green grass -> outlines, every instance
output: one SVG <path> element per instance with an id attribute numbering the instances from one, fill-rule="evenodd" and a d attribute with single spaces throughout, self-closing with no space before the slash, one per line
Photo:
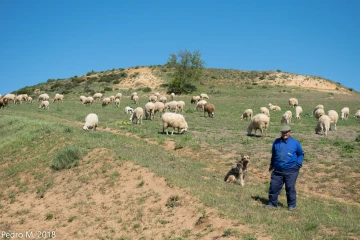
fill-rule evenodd
<path id="1" fill-rule="evenodd" d="M 125 106 L 136 107 L 127 94 L 122 97 L 120 108 L 115 108 L 114 104 L 101 108 L 101 102 L 96 102 L 91 106 L 84 106 L 77 100 L 80 94 L 68 95 L 63 104 L 50 103 L 50 110 L 38 109 L 38 103 L 16 105 L 10 104 L 9 109 L 0 109 L 0 173 L 3 205 L 16 202 L 19 192 L 34 193 L 41 199 L 53 186 L 55 175 L 62 173 L 49 168 L 66 159 L 58 169 L 69 169 L 78 175 L 81 171 L 81 161 L 85 153 L 97 148 L 109 149 L 117 158 L 119 166 L 125 161 L 130 161 L 148 168 L 159 176 L 165 178 L 168 184 L 188 189 L 190 193 L 198 198 L 207 206 L 217 209 L 218 214 L 232 219 L 239 224 L 243 224 L 255 229 L 259 228 L 266 234 L 275 239 L 351 239 L 360 237 L 360 191 L 360 163 L 358 159 L 360 148 L 359 142 L 360 122 L 352 118 L 338 121 L 336 132 L 331 130 L 327 137 L 314 134 L 316 120 L 311 114 L 314 106 L 321 103 L 325 106 L 325 110 L 335 109 L 339 114 L 341 107 L 348 106 L 353 114 L 358 108 L 359 93 L 344 94 L 321 92 L 278 86 L 253 85 L 249 88 L 244 87 L 243 81 L 238 83 L 234 74 L 228 83 L 219 84 L 215 82 L 222 77 L 214 70 L 209 76 L 211 84 L 199 85 L 199 92 L 210 92 L 209 86 L 221 93 L 210 95 L 208 102 L 214 103 L 216 109 L 214 118 L 203 117 L 203 113 L 195 111 L 190 103 L 191 95 L 183 95 L 174 100 L 184 100 L 186 104 L 184 114 L 189 126 L 188 133 L 181 135 L 172 135 L 161 134 L 162 129 L 158 115 L 153 121 L 144 120 L 142 125 L 127 124 L 130 116 L 125 114 L 123 110 Z M 298 209 L 294 212 L 288 212 L 285 207 L 271 212 L 265 210 L 262 206 L 266 203 L 269 177 L 259 179 L 259 172 L 266 174 L 271 154 L 271 142 L 279 136 L 280 119 L 283 113 L 288 110 L 287 101 L 291 97 L 296 97 L 304 110 L 302 119 L 292 121 L 293 136 L 300 140 L 305 152 L 305 161 L 298 180 Z M 251 108 L 256 114 L 262 106 L 268 106 L 269 102 L 282 108 L 281 112 L 271 112 L 271 120 L 267 137 L 255 137 L 247 136 L 248 121 L 239 119 L 244 109 Z M 251 161 L 245 187 L 223 183 L 222 178 L 242 153 L 251 153 Z M 114 186 L 121 174 L 114 169 L 116 165 L 103 165 L 101 171 L 80 177 L 80 184 L 89 184 L 93 177 L 104 178 L 107 186 Z M 83 131 L 82 127 L 86 114 L 95 112 L 99 117 L 98 131 Z M 238 233 L 231 226 L 224 229 L 224 236 L 241 236 L 245 239 L 255 239 L 255 235 Z M 172 196 L 167 203 L 168 208 L 175 208 L 181 201 L 181 196 Z M 22 181 L 20 176 L 29 171 L 33 177 L 32 183 Z M 141 92 L 138 106 L 144 106 L 147 101 L 147 93 Z M 138 189 L 143 189 L 146 182 L 140 178 L 136 180 Z M 281 204 L 286 206 L 286 198 L 283 191 L 279 199 Z M 128 228 L 138 229 L 142 226 L 136 222 Z M 131 135 L 117 134 L 116 130 Z M 114 96 L 117 91 L 105 93 Z M 70 217 L 68 223 L 72 222 L 76 217 Z M 86 161 L 96 161 L 96 156 Z M 199 224 L 205 219 L 200 216 Z M 78 187 L 70 194 L 76 194 Z M 191 152 L 188 154 L 178 154 L 183 152 Z M 167 148 L 170 143 L 173 148 Z M 166 225 L 166 219 L 161 223 Z"/>

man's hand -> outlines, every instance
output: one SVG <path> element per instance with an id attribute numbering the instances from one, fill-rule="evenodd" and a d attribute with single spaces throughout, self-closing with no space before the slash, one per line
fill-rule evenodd
<path id="1" fill-rule="evenodd" d="M 270 165 L 269 168 L 269 172 L 273 171 L 274 167 Z"/>

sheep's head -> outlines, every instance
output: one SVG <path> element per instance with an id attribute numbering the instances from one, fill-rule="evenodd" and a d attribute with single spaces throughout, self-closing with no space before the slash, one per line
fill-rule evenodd
<path id="1" fill-rule="evenodd" d="M 88 126 L 85 125 L 83 128 L 85 130 L 89 130 Z"/>

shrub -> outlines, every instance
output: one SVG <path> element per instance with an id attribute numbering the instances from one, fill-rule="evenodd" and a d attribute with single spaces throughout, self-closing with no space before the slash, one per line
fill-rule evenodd
<path id="1" fill-rule="evenodd" d="M 281 72 L 281 70 L 277 69 L 276 72 Z"/>
<path id="2" fill-rule="evenodd" d="M 106 91 L 112 91 L 112 87 L 105 87 L 103 91 L 105 92 Z"/>
<path id="3" fill-rule="evenodd" d="M 153 91 L 152 90 L 150 87 L 145 87 L 145 88 L 141 90 L 146 93 Z"/>
<path id="4" fill-rule="evenodd" d="M 56 170 L 67 169 L 78 165 L 79 161 L 83 156 L 83 152 L 82 151 L 79 147 L 75 146 L 66 146 L 57 153 L 52 162 L 52 168 Z"/>
<path id="5" fill-rule="evenodd" d="M 360 142 L 360 135 L 358 135 L 355 140 L 356 142 Z"/>

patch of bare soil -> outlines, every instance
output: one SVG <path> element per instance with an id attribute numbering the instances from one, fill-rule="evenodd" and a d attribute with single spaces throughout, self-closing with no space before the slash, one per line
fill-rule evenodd
<path id="1" fill-rule="evenodd" d="M 172 239 L 179 237 L 193 239 L 217 239 L 222 237 L 228 228 L 243 233 L 256 234 L 258 239 L 270 239 L 259 232 L 255 233 L 245 226 L 236 224 L 230 220 L 218 216 L 216 210 L 206 207 L 197 199 L 184 190 L 167 184 L 165 179 L 158 177 L 148 169 L 129 162 L 119 163 L 114 154 L 106 149 L 93 149 L 81 162 L 77 168 L 52 173 L 54 177 L 52 186 L 41 199 L 35 192 L 17 195 L 15 203 L 10 204 L 0 203 L 5 206 L 1 218 L 0 227 L 3 231 L 24 234 L 32 232 L 34 237 L 37 238 L 38 232 L 61 239 L 141 239 Z M 22 179 L 31 181 L 32 176 L 23 173 Z M 233 235 L 225 237 L 229 239 L 239 239 Z M 43 171 L 51 171 L 49 168 Z"/>
<path id="2" fill-rule="evenodd" d="M 129 77 L 123 80 L 118 84 L 114 84 L 115 89 L 116 88 L 126 88 L 145 87 L 149 87 L 153 88 L 158 86 L 162 84 L 164 81 L 153 74 L 151 69 L 146 67 L 142 68 L 138 68 L 136 69 L 130 68 L 132 69 L 127 69 L 126 71 Z M 136 72 L 138 74 L 134 77 L 133 77 Z"/>

